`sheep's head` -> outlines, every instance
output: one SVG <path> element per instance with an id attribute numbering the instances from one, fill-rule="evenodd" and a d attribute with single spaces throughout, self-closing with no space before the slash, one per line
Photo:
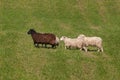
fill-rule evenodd
<path id="1" fill-rule="evenodd" d="M 86 36 L 84 34 L 80 34 L 77 38 L 84 38 Z"/>
<path id="2" fill-rule="evenodd" d="M 63 36 L 60 38 L 61 41 L 65 39 L 67 37 Z"/>
<path id="3" fill-rule="evenodd" d="M 26 33 L 28 34 L 32 34 L 37 32 L 33 29 L 31 29 Z"/>

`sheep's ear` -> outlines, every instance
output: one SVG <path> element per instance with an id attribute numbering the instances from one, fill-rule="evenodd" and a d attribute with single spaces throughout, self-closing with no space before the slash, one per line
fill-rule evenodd
<path id="1" fill-rule="evenodd" d="M 34 29 L 29 29 L 32 30 Z"/>
<path id="2" fill-rule="evenodd" d="M 36 30 L 32 28 L 32 29 L 29 30 L 35 31 Z"/>
<path id="3" fill-rule="evenodd" d="M 64 38 L 65 38 L 65 36 L 61 36 Z"/>
<path id="4" fill-rule="evenodd" d="M 33 28 L 30 30 L 35 30 Z"/>

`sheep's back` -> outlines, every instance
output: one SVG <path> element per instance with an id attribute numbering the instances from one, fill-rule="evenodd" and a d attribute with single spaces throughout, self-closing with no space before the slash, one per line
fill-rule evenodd
<path id="1" fill-rule="evenodd" d="M 97 44 L 101 44 L 102 40 L 100 37 L 86 37 L 84 40 L 86 45 L 90 45 L 93 46 Z"/>
<path id="2" fill-rule="evenodd" d="M 47 34 L 49 33 L 44 34 L 36 33 L 37 34 L 33 34 L 32 37 L 34 41 L 35 42 L 40 43 L 42 43 L 45 44 L 43 43 L 48 44 L 54 44 L 56 38 L 54 34 Z"/>
<path id="3" fill-rule="evenodd" d="M 70 38 L 66 40 L 65 43 L 69 45 L 75 46 L 81 44 L 79 43 L 83 44 L 82 43 L 79 39 L 70 39 Z"/>

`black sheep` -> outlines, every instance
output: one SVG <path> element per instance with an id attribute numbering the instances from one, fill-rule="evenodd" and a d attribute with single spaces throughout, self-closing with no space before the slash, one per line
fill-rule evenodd
<path id="1" fill-rule="evenodd" d="M 50 33 L 38 33 L 33 29 L 31 29 L 26 33 L 31 34 L 34 44 L 36 47 L 39 47 L 39 44 L 43 44 L 41 45 L 45 44 L 45 46 L 48 44 L 52 45 L 52 49 L 53 48 L 56 46 L 56 36 L 54 34 Z"/>

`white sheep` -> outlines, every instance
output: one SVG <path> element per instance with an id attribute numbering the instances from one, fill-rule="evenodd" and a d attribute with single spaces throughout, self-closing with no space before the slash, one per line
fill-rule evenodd
<path id="1" fill-rule="evenodd" d="M 94 46 L 98 48 L 98 53 L 99 51 L 103 52 L 102 41 L 103 40 L 99 37 L 86 37 L 86 36 L 82 34 L 78 36 L 78 39 L 83 39 L 83 47 L 87 53 L 87 48 L 85 47 L 90 46 Z"/>
<path id="2" fill-rule="evenodd" d="M 79 48 L 81 51 L 82 47 L 82 42 L 83 40 L 82 39 L 80 40 L 76 38 L 72 39 L 65 36 L 63 36 L 59 39 L 62 41 L 64 41 L 65 47 L 65 49 L 72 48 Z"/>

